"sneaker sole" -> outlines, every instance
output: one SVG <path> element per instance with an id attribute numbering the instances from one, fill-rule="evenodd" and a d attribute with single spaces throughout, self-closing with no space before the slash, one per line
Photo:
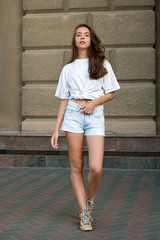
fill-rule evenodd
<path id="1" fill-rule="evenodd" d="M 83 225 L 85 226 L 80 226 L 80 229 L 83 231 L 92 231 L 92 226 L 88 225 Z"/>

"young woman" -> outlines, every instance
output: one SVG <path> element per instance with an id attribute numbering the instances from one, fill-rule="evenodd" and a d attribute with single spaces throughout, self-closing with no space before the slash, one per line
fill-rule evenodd
<path id="1" fill-rule="evenodd" d="M 62 70 L 55 95 L 61 99 L 56 124 L 51 140 L 51 144 L 54 149 L 58 149 L 58 137 L 60 126 L 65 132 L 68 148 L 71 172 L 71 181 L 74 193 L 80 208 L 79 214 L 80 220 L 80 229 L 84 231 L 92 230 L 91 220 L 92 221 L 91 213 L 94 203 L 94 196 L 102 175 L 105 130 L 104 113 L 104 109 L 103 104 L 111 100 L 115 97 L 115 91 L 120 88 L 111 66 L 105 57 L 104 49 L 101 45 L 101 41 L 100 40 L 91 27 L 85 24 L 80 24 L 75 28 L 72 43 L 72 54 L 69 62 Z M 84 136 L 85 134 L 89 157 L 89 172 L 87 180 L 87 193 L 85 193 L 85 186 L 83 176 L 83 144 Z"/>

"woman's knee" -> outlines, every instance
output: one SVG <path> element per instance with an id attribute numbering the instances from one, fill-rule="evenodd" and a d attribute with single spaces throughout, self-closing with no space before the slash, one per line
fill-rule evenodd
<path id="1" fill-rule="evenodd" d="M 71 174 L 82 174 L 83 170 L 83 163 L 78 163 L 80 164 L 71 164 L 70 168 L 71 166 Z"/>
<path id="2" fill-rule="evenodd" d="M 102 167 L 92 166 L 89 168 L 90 173 L 95 177 L 101 177 L 103 172 L 103 171 Z"/>

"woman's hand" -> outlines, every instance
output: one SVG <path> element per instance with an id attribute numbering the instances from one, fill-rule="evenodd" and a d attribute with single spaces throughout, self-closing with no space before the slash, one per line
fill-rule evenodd
<path id="1" fill-rule="evenodd" d="M 58 149 L 58 131 L 54 131 L 52 136 L 51 139 L 51 144 L 54 149 Z"/>
<path id="2" fill-rule="evenodd" d="M 110 101 L 110 100 L 114 99 L 115 95 L 115 91 L 111 92 L 101 97 L 100 97 L 88 102 L 83 106 L 81 107 L 85 110 L 81 111 L 81 113 L 92 114 L 93 111 L 96 107 L 101 105 L 105 103 L 106 102 Z"/>
<path id="3" fill-rule="evenodd" d="M 92 113 L 97 106 L 99 105 L 97 100 L 99 99 L 94 99 L 94 100 L 87 102 L 83 107 L 82 105 L 83 111 L 82 109 L 81 113 L 92 114 Z"/>

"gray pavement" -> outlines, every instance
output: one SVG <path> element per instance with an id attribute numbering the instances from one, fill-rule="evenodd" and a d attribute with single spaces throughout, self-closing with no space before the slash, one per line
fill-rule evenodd
<path id="1" fill-rule="evenodd" d="M 93 232 L 83 232 L 79 230 L 78 206 L 72 191 L 70 180 L 70 169 L 58 168 L 0 168 L 0 240 L 60 240 L 64 239 L 69 240 L 120 240 L 124 239 L 145 240 L 156 240 L 160 239 L 160 170 L 136 170 L 104 169 L 103 177 L 97 191 L 95 199 L 95 207 L 93 211 Z M 86 182 L 88 170 L 84 168 L 84 177 Z"/>

